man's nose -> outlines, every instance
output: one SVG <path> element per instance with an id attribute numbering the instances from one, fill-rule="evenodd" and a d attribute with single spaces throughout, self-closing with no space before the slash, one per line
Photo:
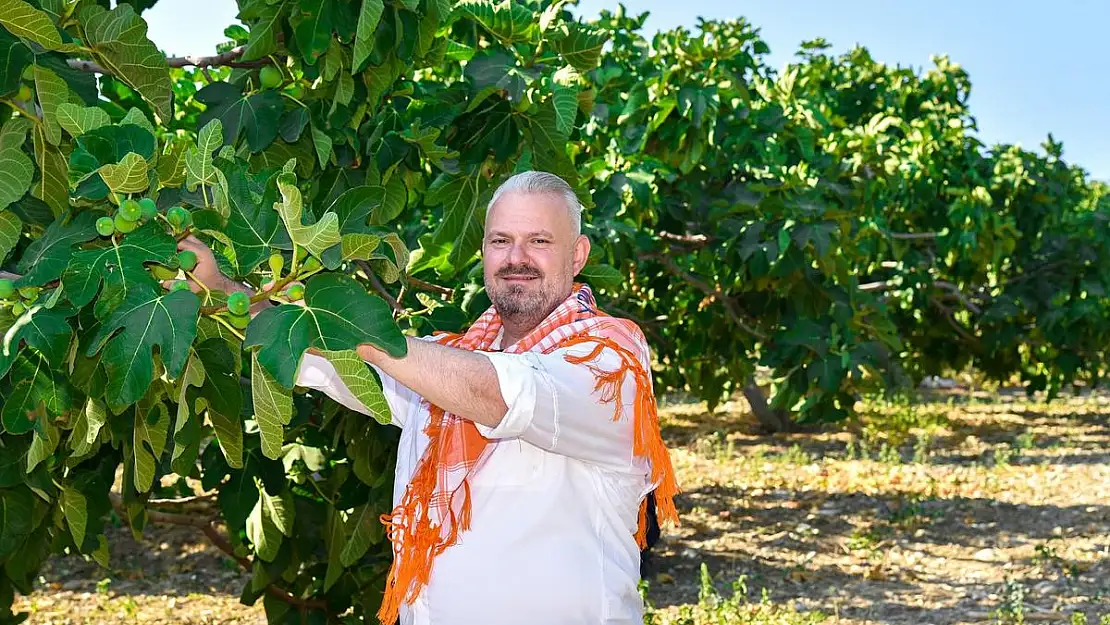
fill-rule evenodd
<path id="1" fill-rule="evenodd" d="M 510 247 L 508 257 L 509 262 L 513 264 L 520 264 L 526 260 L 526 254 L 523 246 L 517 243 L 513 243 Z"/>

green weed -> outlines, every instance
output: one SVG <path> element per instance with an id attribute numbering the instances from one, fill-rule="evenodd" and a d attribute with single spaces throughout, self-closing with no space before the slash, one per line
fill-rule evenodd
<path id="1" fill-rule="evenodd" d="M 732 594 L 727 597 L 721 595 L 708 571 L 707 564 L 701 566 L 698 604 L 684 605 L 677 609 L 675 615 L 656 610 L 645 598 L 645 625 L 816 625 L 825 621 L 829 617 L 821 612 L 799 612 L 792 606 L 778 606 L 773 603 L 767 590 L 762 588 L 760 600 L 755 603 L 749 602 L 746 577 L 742 576 L 732 583 Z M 641 594 L 646 597 L 646 585 L 641 582 Z"/>
<path id="2" fill-rule="evenodd" d="M 991 613 L 1000 625 L 1023 625 L 1025 621 L 1025 603 L 1026 589 L 1024 585 L 1008 578 L 1005 587 L 1002 605 Z"/>
<path id="3" fill-rule="evenodd" d="M 697 454 L 703 457 L 712 459 L 717 462 L 728 462 L 736 457 L 735 445 L 734 441 L 728 440 L 726 434 L 719 430 L 711 434 L 698 439 L 695 444 L 695 449 Z"/>
<path id="4" fill-rule="evenodd" d="M 816 456 L 806 451 L 798 444 L 794 444 L 789 449 L 778 456 L 779 461 L 787 464 L 796 465 L 806 465 L 816 461 Z"/>
<path id="5" fill-rule="evenodd" d="M 1035 546 L 1035 554 L 1032 560 L 1033 565 L 1048 569 L 1057 568 L 1066 578 L 1077 579 L 1081 572 L 1079 566 L 1075 563 L 1059 555 L 1054 545 L 1052 545 L 1051 541 Z"/>
<path id="6" fill-rule="evenodd" d="M 927 502 L 934 501 L 936 497 L 911 494 L 901 499 L 899 505 L 886 515 L 887 522 L 902 529 L 915 529 L 928 524 L 939 518 L 943 517 L 943 512 L 936 508 L 930 508 L 926 506 Z"/>

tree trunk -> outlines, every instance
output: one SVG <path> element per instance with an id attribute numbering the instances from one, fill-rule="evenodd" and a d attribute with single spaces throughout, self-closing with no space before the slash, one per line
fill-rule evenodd
<path id="1" fill-rule="evenodd" d="M 785 432 L 791 430 L 791 423 L 788 416 L 782 411 L 770 408 L 759 385 L 755 382 L 753 378 L 749 378 L 742 391 L 760 425 L 769 432 Z"/>

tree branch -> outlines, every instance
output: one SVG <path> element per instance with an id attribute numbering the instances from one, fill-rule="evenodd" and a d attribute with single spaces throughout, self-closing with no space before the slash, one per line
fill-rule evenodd
<path id="1" fill-rule="evenodd" d="M 188 505 L 186 504 L 199 503 L 210 501 L 216 497 L 216 492 L 176 498 L 151 499 L 146 502 L 148 505 L 159 506 Z"/>
<path id="2" fill-rule="evenodd" d="M 702 247 L 710 243 L 712 239 L 706 235 L 702 234 L 677 234 L 664 231 L 659 231 L 658 236 L 663 240 L 674 243 L 697 247 Z"/>
<path id="3" fill-rule="evenodd" d="M 192 66 L 201 68 L 214 67 L 253 68 L 269 64 L 268 59 L 260 59 L 255 61 L 243 62 L 237 60 L 242 56 L 245 46 L 240 46 L 220 54 L 208 56 L 195 56 L 169 57 L 165 60 L 170 68 L 180 68 Z M 67 61 L 71 68 L 81 71 L 108 74 L 112 74 L 94 61 L 77 59 L 71 59 Z"/>
<path id="4" fill-rule="evenodd" d="M 945 290 L 958 300 L 969 310 L 977 314 L 982 313 L 981 308 L 970 300 L 955 284 L 945 281 L 938 280 L 933 283 L 935 287 Z"/>
<path id="5" fill-rule="evenodd" d="M 723 293 L 720 289 L 681 269 L 669 255 L 652 255 L 658 259 L 669 272 L 709 295 L 723 304 L 731 319 L 737 326 L 749 334 L 761 340 L 767 340 L 768 336 L 744 322 L 741 313 L 734 301 Z"/>
<path id="6" fill-rule="evenodd" d="M 146 510 L 147 518 L 153 523 L 194 527 L 200 529 L 214 546 L 236 561 L 244 569 L 248 571 L 252 569 L 251 559 L 236 553 L 232 543 L 214 526 L 217 517 L 167 513 L 155 510 Z M 290 604 L 303 609 L 317 609 L 328 611 L 328 602 L 318 599 L 302 599 L 275 585 L 270 584 L 265 588 L 269 594 Z M 111 504 L 119 511 L 123 511 L 124 503 L 119 493 L 110 493 Z"/>
<path id="7" fill-rule="evenodd" d="M 432 292 L 451 298 L 454 294 L 454 289 L 426 282 L 417 278 L 407 277 L 407 281 L 409 285 L 420 290 Z"/>
<path id="8" fill-rule="evenodd" d="M 934 239 L 941 235 L 937 232 L 910 233 L 906 233 L 885 231 L 885 234 L 892 239 L 905 240 L 911 240 Z"/>
<path id="9" fill-rule="evenodd" d="M 865 283 L 859 285 L 859 290 L 864 292 L 875 291 L 884 291 L 890 287 L 891 285 L 890 281 L 879 281 L 875 282 Z"/>
<path id="10" fill-rule="evenodd" d="M 956 321 L 953 315 L 954 311 L 940 302 L 937 298 L 929 298 L 934 307 L 941 311 L 944 318 L 960 337 L 967 341 L 975 350 L 980 351 L 982 346 L 978 339 L 972 335 Z"/>
<path id="11" fill-rule="evenodd" d="M 1066 264 L 1066 261 L 1052 261 L 1041 266 L 999 283 L 995 288 L 1002 288 L 1023 282 L 1036 277 L 1040 274 L 1051 270 Z"/>
<path id="12" fill-rule="evenodd" d="M 390 305 L 395 312 L 402 312 L 404 308 L 384 287 L 366 261 L 362 260 L 356 260 L 355 262 L 363 271 L 367 276 L 373 287 Z"/>

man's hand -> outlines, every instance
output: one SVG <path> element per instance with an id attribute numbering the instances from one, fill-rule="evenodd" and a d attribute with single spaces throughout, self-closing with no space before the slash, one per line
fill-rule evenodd
<path id="1" fill-rule="evenodd" d="M 230 294 L 237 291 L 246 293 L 249 297 L 253 297 L 257 294 L 247 286 L 231 279 L 221 273 L 213 252 L 206 244 L 190 234 L 178 242 L 177 247 L 179 251 L 189 250 L 195 253 L 197 258 L 196 267 L 190 272 L 197 280 L 190 279 L 186 280 L 191 290 L 195 293 L 200 293 L 204 290 L 197 281 L 202 282 L 207 289 L 223 291 Z M 250 312 L 251 317 L 272 305 L 268 300 L 261 300 L 251 305 Z M 262 291 L 269 291 L 273 285 L 272 281 L 262 284 Z M 164 288 L 169 288 L 175 280 L 166 280 L 162 283 Z M 297 304 L 303 305 L 303 301 L 298 301 Z M 294 281 L 288 284 L 299 284 Z"/>
<path id="2" fill-rule="evenodd" d="M 232 281 L 222 274 L 212 251 L 208 246 L 191 234 L 178 242 L 177 251 L 191 251 L 196 254 L 197 262 L 191 273 L 208 289 L 230 292 Z M 202 286 L 192 279 L 187 280 L 191 290 L 195 293 L 203 292 Z M 165 280 L 162 284 L 167 290 L 171 286 L 174 280 Z M 250 291 L 244 287 L 243 290 Z"/>

